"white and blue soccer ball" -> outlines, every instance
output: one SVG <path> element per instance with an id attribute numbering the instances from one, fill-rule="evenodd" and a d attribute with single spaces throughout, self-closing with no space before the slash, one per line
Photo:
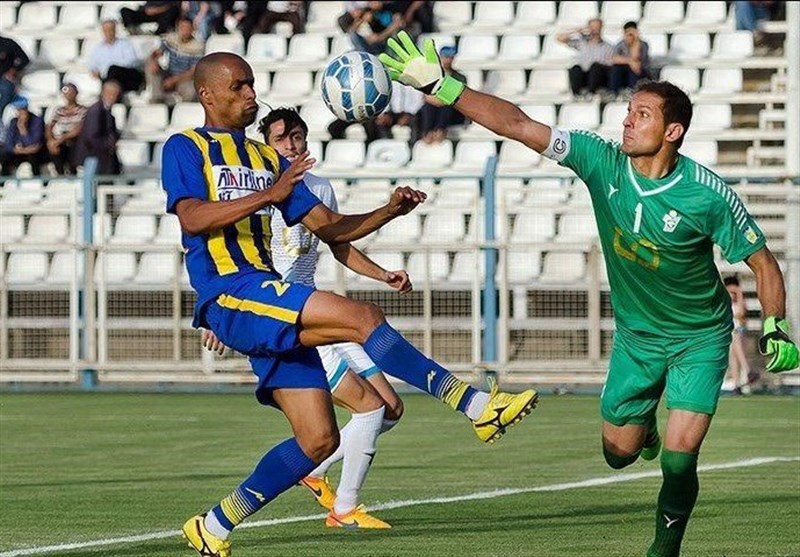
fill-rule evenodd
<path id="1" fill-rule="evenodd" d="M 321 84 L 322 97 L 326 105 L 337 118 L 349 122 L 360 122 L 374 118 L 387 108 L 390 102 L 392 90 L 391 80 L 386 70 L 376 56 L 365 52 L 351 51 L 334 58 L 325 68 Z"/>

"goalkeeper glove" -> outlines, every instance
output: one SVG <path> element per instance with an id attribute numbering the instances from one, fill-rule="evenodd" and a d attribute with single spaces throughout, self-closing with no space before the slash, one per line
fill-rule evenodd
<path id="1" fill-rule="evenodd" d="M 794 369 L 800 365 L 800 353 L 797 347 L 788 336 L 789 330 L 789 323 L 784 319 L 780 319 L 774 316 L 769 316 L 763 323 L 763 335 L 759 341 L 759 350 L 762 355 L 771 356 L 766 365 L 767 371 L 777 373 Z"/>
<path id="2" fill-rule="evenodd" d="M 395 54 L 396 58 L 384 53 L 379 55 L 379 59 L 387 69 L 392 79 L 401 83 L 415 88 L 428 95 L 432 95 L 445 105 L 454 105 L 466 86 L 456 79 L 446 74 L 441 65 L 439 57 L 432 39 L 424 39 L 422 52 L 416 45 L 413 40 L 404 30 L 397 35 L 398 40 L 391 38 L 387 41 L 388 46 Z"/>

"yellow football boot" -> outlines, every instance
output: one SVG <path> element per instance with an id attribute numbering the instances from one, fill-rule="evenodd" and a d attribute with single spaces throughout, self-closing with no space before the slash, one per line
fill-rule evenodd
<path id="1" fill-rule="evenodd" d="M 538 394 L 533 388 L 517 394 L 500 392 L 495 382 L 491 387 L 490 398 L 480 418 L 473 421 L 473 426 L 479 439 L 485 443 L 493 443 L 505 434 L 507 428 L 519 422 L 535 408 L 538 401 Z"/>
<path id="2" fill-rule="evenodd" d="M 311 476 L 307 476 L 299 482 L 299 485 L 306 487 L 313 495 L 318 504 L 327 510 L 332 510 L 336 496 L 334 491 L 329 484 L 327 478 L 319 478 Z"/>
<path id="3" fill-rule="evenodd" d="M 206 514 L 191 517 L 184 525 L 182 529 L 183 537 L 187 540 L 189 547 L 195 549 L 201 557 L 231 557 L 231 545 L 230 540 L 224 540 L 212 534 L 205 527 L 204 522 Z"/>
<path id="4" fill-rule="evenodd" d="M 359 505 L 349 512 L 342 515 L 337 515 L 332 509 L 326 519 L 325 526 L 333 528 L 358 529 L 390 529 L 391 525 L 367 513 L 363 505 Z"/>

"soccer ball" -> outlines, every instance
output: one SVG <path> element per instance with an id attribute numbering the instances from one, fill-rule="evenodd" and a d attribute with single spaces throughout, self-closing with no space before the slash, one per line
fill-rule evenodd
<path id="1" fill-rule="evenodd" d="M 325 68 L 321 84 L 321 91 L 324 102 L 329 109 L 338 119 L 350 122 L 361 122 L 373 118 L 385 110 L 390 101 L 392 89 L 391 80 L 386 70 L 376 56 L 365 52 L 352 51 L 343 54 L 333 59 Z"/>

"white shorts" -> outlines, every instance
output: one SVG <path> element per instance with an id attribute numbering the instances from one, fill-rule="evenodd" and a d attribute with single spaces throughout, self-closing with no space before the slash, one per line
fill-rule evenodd
<path id="1" fill-rule="evenodd" d="M 332 393 L 336 390 L 348 369 L 365 379 L 381 371 L 369 357 L 360 345 L 355 343 L 340 343 L 316 347 L 322 362 Z"/>

